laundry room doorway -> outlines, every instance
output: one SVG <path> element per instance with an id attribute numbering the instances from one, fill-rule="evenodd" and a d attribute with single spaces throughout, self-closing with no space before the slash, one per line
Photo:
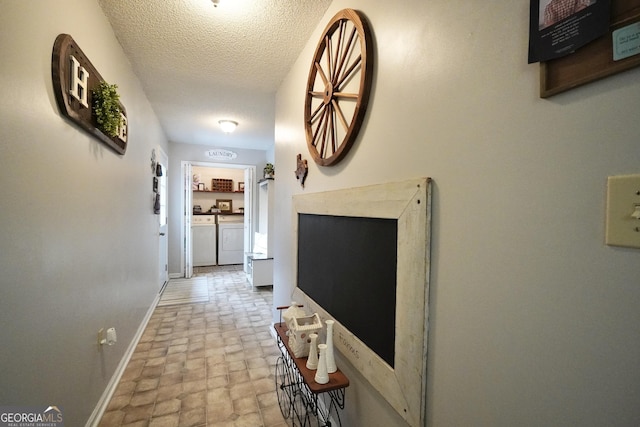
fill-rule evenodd
<path id="1" fill-rule="evenodd" d="M 233 263 L 245 264 L 244 253 L 251 250 L 253 243 L 254 227 L 256 211 L 255 189 L 256 185 L 256 165 L 249 165 L 203 162 L 181 161 L 182 180 L 181 203 L 182 208 L 181 229 L 181 268 L 185 278 L 193 277 L 194 257 L 194 242 L 193 235 L 194 219 L 199 220 L 201 215 L 215 215 L 219 213 L 221 219 L 232 216 L 242 225 L 243 236 L 242 257 Z M 194 183 L 194 175 L 197 175 L 198 181 Z M 234 179 L 210 177 L 234 177 Z"/>

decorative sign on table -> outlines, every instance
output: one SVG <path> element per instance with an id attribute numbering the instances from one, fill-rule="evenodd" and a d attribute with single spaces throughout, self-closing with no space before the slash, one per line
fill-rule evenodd
<path id="1" fill-rule="evenodd" d="M 54 43 L 51 66 L 53 85 L 56 100 L 62 114 L 104 143 L 119 154 L 124 154 L 127 147 L 128 122 L 125 108 L 120 102 L 115 91 L 116 86 L 107 84 L 71 36 L 67 34 L 59 34 Z M 109 127 L 99 123 L 95 113 L 96 109 L 106 111 L 107 117 L 117 121 L 117 125 L 112 127 L 113 131 L 108 131 Z M 99 120 L 104 123 L 103 119 Z"/>

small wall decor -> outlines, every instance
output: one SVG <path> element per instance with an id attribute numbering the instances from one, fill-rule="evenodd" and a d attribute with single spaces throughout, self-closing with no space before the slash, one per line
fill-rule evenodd
<path id="1" fill-rule="evenodd" d="M 225 200 L 218 199 L 216 202 L 218 210 L 219 208 L 222 213 L 231 213 L 232 211 L 232 200 L 230 199 L 223 199 Z"/>
<path id="2" fill-rule="evenodd" d="M 158 215 L 159 214 L 160 214 L 161 207 L 160 204 L 160 194 L 158 193 L 155 194 L 154 209 L 154 214 Z"/>
<path id="3" fill-rule="evenodd" d="M 263 170 L 264 178 L 267 179 L 273 179 L 275 174 L 275 169 L 273 164 L 271 163 L 266 163 L 266 164 Z"/>
<path id="4" fill-rule="evenodd" d="M 591 82 L 640 66 L 640 50 L 638 44 L 640 37 L 640 29 L 636 26 L 640 25 L 640 0 L 611 0 L 611 14 L 608 34 L 597 39 L 569 55 L 548 61 L 540 63 L 540 98 L 546 98 Z M 635 52 L 632 56 L 619 55 L 622 50 Z"/>
<path id="5" fill-rule="evenodd" d="M 117 137 L 122 123 L 122 113 L 120 107 L 119 95 L 117 92 L 117 85 L 101 81 L 96 88 L 92 89 L 92 105 L 93 111 L 97 124 L 97 128 L 110 137 Z"/>
<path id="6" fill-rule="evenodd" d="M 160 213 L 160 203 L 159 182 L 159 177 L 163 176 L 162 169 L 162 165 L 156 161 L 156 153 L 155 149 L 152 149 L 151 156 L 152 182 L 152 196 L 153 210 L 154 214 L 159 215 Z"/>
<path id="7" fill-rule="evenodd" d="M 301 186 L 304 188 L 304 184 L 308 173 L 308 164 L 307 160 L 303 160 L 301 154 L 298 154 L 296 160 L 297 168 L 295 171 L 296 178 L 300 181 Z"/>
<path id="8" fill-rule="evenodd" d="M 373 75 L 373 38 L 367 21 L 361 12 L 351 9 L 344 9 L 336 14 L 328 24 L 319 40 L 314 56 L 311 62 L 306 89 L 304 112 L 304 120 L 307 145 L 313 159 L 319 166 L 331 166 L 337 164 L 347 153 L 357 137 L 364 120 L 372 85 Z"/>
<path id="9" fill-rule="evenodd" d="M 199 190 L 200 179 L 200 175 L 198 174 L 193 174 L 192 183 L 192 190 Z"/>
<path id="10" fill-rule="evenodd" d="M 211 191 L 224 192 L 232 192 L 233 190 L 233 180 L 231 179 L 217 178 L 213 178 L 212 181 Z"/>
<path id="11" fill-rule="evenodd" d="M 223 149 L 212 149 L 206 151 L 205 154 L 208 158 L 215 160 L 223 160 L 221 161 L 232 160 L 237 158 L 237 153 L 229 150 Z"/>
<path id="12" fill-rule="evenodd" d="M 126 110 L 120 101 L 116 85 L 108 85 L 70 35 L 61 33 L 55 40 L 52 54 L 51 67 L 53 86 L 57 104 L 62 114 L 119 154 L 125 154 L 128 142 L 128 122 Z"/>
<path id="13" fill-rule="evenodd" d="M 238 191 L 240 192 L 244 192 L 245 188 L 245 183 L 243 182 L 238 182 Z"/>
<path id="14" fill-rule="evenodd" d="M 156 156 L 156 150 L 154 149 L 152 149 L 151 156 L 151 168 L 152 172 L 155 172 L 157 163 Z"/>

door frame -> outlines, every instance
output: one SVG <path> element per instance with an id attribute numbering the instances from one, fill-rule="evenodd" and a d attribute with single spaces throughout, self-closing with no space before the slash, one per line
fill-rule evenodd
<path id="1" fill-rule="evenodd" d="M 161 210 L 158 216 L 158 268 L 160 291 L 164 288 L 169 279 L 168 266 L 168 246 L 169 248 L 168 235 L 168 170 L 169 158 L 165 151 L 159 146 L 156 147 L 157 159 L 157 164 L 161 166 L 162 176 L 158 177 L 158 193 L 160 200 Z"/>
<path id="2" fill-rule="evenodd" d="M 244 218 L 244 227 L 245 233 L 244 252 L 250 252 L 253 244 L 254 227 L 256 211 L 256 165 L 242 164 L 235 164 L 195 161 L 181 161 L 181 179 L 182 183 L 181 196 L 182 215 L 180 228 L 181 232 L 181 251 L 180 255 L 181 263 L 181 271 L 185 278 L 189 278 L 193 275 L 191 230 L 192 198 L 191 186 L 192 180 L 192 166 L 226 169 L 241 169 L 245 171 L 245 188 L 244 199 L 245 203 Z"/>

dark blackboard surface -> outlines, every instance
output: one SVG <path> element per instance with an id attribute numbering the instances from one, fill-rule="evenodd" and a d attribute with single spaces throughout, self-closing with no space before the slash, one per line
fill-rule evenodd
<path id="1" fill-rule="evenodd" d="M 298 214 L 298 287 L 392 367 L 394 366 L 397 252 L 397 219 L 391 219 Z"/>

